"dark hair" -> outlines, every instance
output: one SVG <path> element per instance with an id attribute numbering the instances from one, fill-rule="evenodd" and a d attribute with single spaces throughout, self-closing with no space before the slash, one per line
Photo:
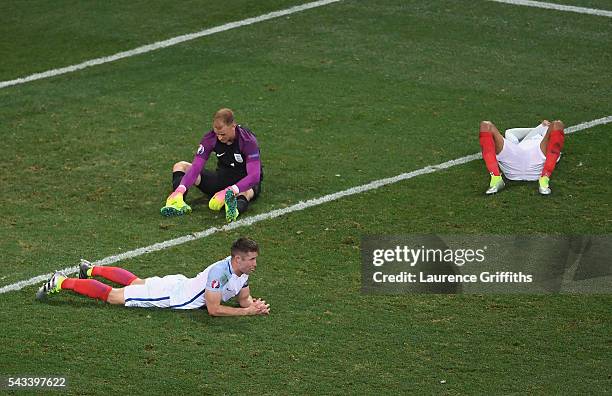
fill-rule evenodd
<path id="1" fill-rule="evenodd" d="M 243 237 L 238 239 L 232 244 L 231 249 L 231 256 L 233 257 L 240 253 L 256 252 L 259 253 L 259 247 L 257 243 L 253 240 L 249 238 Z"/>

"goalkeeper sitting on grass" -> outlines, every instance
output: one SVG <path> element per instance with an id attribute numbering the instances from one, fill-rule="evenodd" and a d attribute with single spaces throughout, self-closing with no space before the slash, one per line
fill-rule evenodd
<path id="1" fill-rule="evenodd" d="M 233 112 L 229 109 L 224 108 L 217 111 L 213 118 L 213 129 L 204 135 L 197 150 L 192 163 L 181 161 L 173 166 L 173 191 L 167 199 L 166 204 L 161 210 L 163 216 L 180 216 L 191 212 L 191 208 L 184 201 L 188 189 L 193 185 L 197 186 L 202 192 L 211 197 L 209 204 L 209 209 L 218 211 L 225 207 L 226 213 L 226 220 L 230 222 L 236 220 L 239 214 L 246 210 L 250 201 L 257 198 L 261 189 L 261 182 L 263 178 L 258 144 L 255 135 L 249 130 L 235 123 Z M 204 169 L 211 152 L 215 152 L 217 159 L 217 169 L 213 172 Z"/>

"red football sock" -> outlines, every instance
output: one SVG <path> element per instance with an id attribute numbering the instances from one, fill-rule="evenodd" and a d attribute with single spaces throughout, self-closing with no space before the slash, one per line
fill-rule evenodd
<path id="1" fill-rule="evenodd" d="M 92 272 L 92 276 L 99 276 L 116 283 L 126 286 L 131 284 L 138 277 L 127 270 L 117 267 L 94 266 Z"/>
<path id="2" fill-rule="evenodd" d="M 492 133 L 480 131 L 479 135 L 479 139 L 482 150 L 482 156 L 488 170 L 491 175 L 499 176 L 500 172 L 498 164 L 496 157 L 495 144 Z"/>
<path id="3" fill-rule="evenodd" d="M 564 130 L 555 130 L 550 133 L 548 142 L 546 150 L 546 158 L 541 175 L 541 176 L 545 176 L 550 177 L 555 167 L 561 151 L 563 147 L 564 143 Z"/>
<path id="4" fill-rule="evenodd" d="M 63 281 L 61 285 L 61 289 L 72 290 L 77 293 L 82 295 L 107 301 L 108 296 L 112 289 L 113 288 L 103 283 L 96 280 L 90 279 L 78 279 L 68 278 Z"/>

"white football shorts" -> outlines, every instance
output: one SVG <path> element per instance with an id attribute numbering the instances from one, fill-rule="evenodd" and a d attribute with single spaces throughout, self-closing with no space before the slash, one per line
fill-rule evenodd
<path id="1" fill-rule="evenodd" d="M 500 169 L 508 180 L 516 180 L 531 181 L 538 180 L 541 174 L 546 157 L 542 152 L 540 148 L 540 144 L 543 139 L 543 135 L 538 135 L 527 137 L 518 144 L 504 137 L 504 146 L 501 152 L 496 156 Z"/>
<path id="2" fill-rule="evenodd" d="M 147 278 L 144 285 L 129 285 L 124 288 L 125 307 L 138 307 L 149 308 L 153 307 L 164 308 L 169 308 L 171 304 L 171 296 L 175 290 L 177 285 L 187 279 L 184 275 L 169 275 L 162 278 L 158 277 Z"/>

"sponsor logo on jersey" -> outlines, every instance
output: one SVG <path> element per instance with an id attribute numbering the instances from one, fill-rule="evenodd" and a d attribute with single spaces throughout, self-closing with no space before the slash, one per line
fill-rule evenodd
<path id="1" fill-rule="evenodd" d="M 214 289 L 218 289 L 220 286 L 220 285 L 219 281 L 215 280 L 214 279 L 211 283 L 211 287 Z"/>
<path id="2" fill-rule="evenodd" d="M 205 150 L 204 146 L 201 144 L 200 144 L 197 150 L 196 154 L 199 155 L 203 155 Z"/>
<path id="3" fill-rule="evenodd" d="M 221 153 L 216 153 L 216 155 L 218 158 L 223 156 L 225 153 L 225 152 Z"/>
<path id="4" fill-rule="evenodd" d="M 235 153 L 234 156 L 235 160 L 239 163 L 242 163 L 243 162 L 243 158 L 241 154 L 237 153 Z"/>

